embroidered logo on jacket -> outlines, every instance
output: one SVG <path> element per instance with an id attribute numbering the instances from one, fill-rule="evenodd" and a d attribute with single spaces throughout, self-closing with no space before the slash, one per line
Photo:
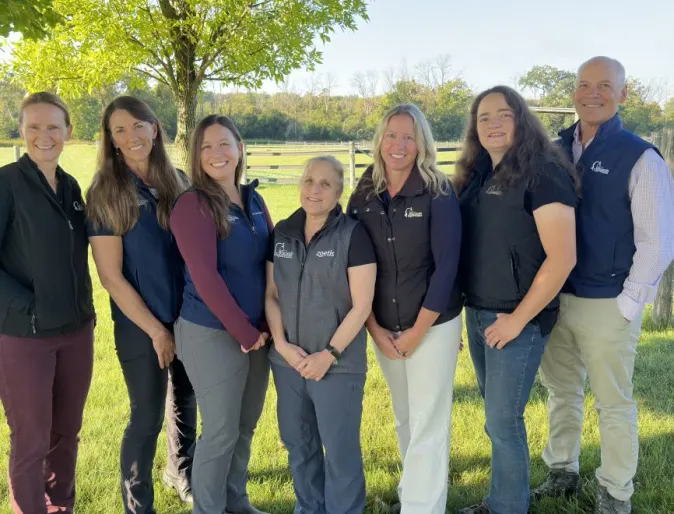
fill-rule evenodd
<path id="1" fill-rule="evenodd" d="M 293 255 L 293 252 L 285 250 L 285 243 L 276 243 L 274 251 L 274 257 L 282 258 L 287 259 L 292 259 Z"/>
<path id="2" fill-rule="evenodd" d="M 83 205 L 78 201 L 76 199 L 73 203 L 73 207 L 75 211 L 83 211 L 84 209 Z"/>
<path id="3" fill-rule="evenodd" d="M 424 217 L 422 212 L 414 211 L 413 208 L 409 207 L 410 208 L 406 208 L 404 215 L 407 218 L 420 218 Z"/>
<path id="4" fill-rule="evenodd" d="M 318 251 L 316 254 L 316 256 L 320 258 L 323 257 L 333 257 L 336 255 L 335 254 L 334 250 L 328 250 L 324 251 Z"/>
<path id="5" fill-rule="evenodd" d="M 238 221 L 239 219 L 239 217 L 234 215 L 229 214 L 228 213 L 227 218 L 230 223 L 234 223 Z"/>
<path id="6" fill-rule="evenodd" d="M 495 185 L 492 185 L 487 189 L 486 194 L 489 195 L 495 195 L 499 196 L 503 194 L 503 192 L 497 188 L 499 187 Z"/>
<path id="7" fill-rule="evenodd" d="M 591 169 L 592 171 L 604 174 L 608 174 L 609 173 L 609 169 L 604 168 L 602 165 L 601 161 L 596 161 L 592 164 Z"/>

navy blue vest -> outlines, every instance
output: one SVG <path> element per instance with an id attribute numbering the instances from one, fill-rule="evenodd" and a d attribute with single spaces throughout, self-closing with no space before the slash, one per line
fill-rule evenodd
<path id="1" fill-rule="evenodd" d="M 255 190 L 259 181 L 255 180 L 251 184 L 241 186 L 242 200 L 248 212 L 243 212 L 239 206 L 232 205 L 228 217 L 230 224 L 230 234 L 225 238 L 217 241 L 217 263 L 218 271 L 236 302 L 249 319 L 252 325 L 259 329 L 264 319 L 265 274 L 266 258 L 270 235 L 265 214 L 264 203 L 260 195 Z M 193 323 L 215 329 L 224 329 L 223 325 L 208 307 L 198 293 L 189 272 L 185 266 L 185 286 L 180 316 Z"/>
<path id="2" fill-rule="evenodd" d="M 623 128 L 620 117 L 617 113 L 613 118 L 602 124 L 592 142 L 582 154 L 577 166 L 581 176 L 582 190 L 576 213 L 577 236 L 577 263 L 562 291 L 586 298 L 614 298 L 620 294 L 631 267 L 635 251 L 633 222 L 629 194 L 629 181 L 633 167 L 646 150 L 654 146 Z M 577 123 L 559 133 L 561 138 L 558 142 L 573 161 L 572 144 Z"/>

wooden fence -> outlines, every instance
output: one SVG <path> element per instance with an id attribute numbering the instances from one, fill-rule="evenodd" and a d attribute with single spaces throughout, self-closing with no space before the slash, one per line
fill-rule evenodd
<path id="1" fill-rule="evenodd" d="M 352 141 L 344 148 L 325 147 L 324 151 L 316 149 L 312 150 L 276 150 L 268 151 L 255 149 L 250 146 L 246 147 L 246 157 L 303 157 L 307 159 L 323 154 L 329 154 L 338 157 L 348 155 L 349 167 L 349 186 L 354 189 L 357 178 L 357 171 L 367 168 L 370 163 L 356 163 L 356 154 L 366 155 L 372 158 L 372 151 L 366 144 L 356 143 Z M 246 172 L 242 178 L 242 182 L 248 182 L 250 171 L 267 171 L 280 170 L 298 172 L 302 169 L 301 165 L 292 164 L 288 165 L 247 165 Z M 298 178 L 257 177 L 260 182 L 283 184 L 296 183 Z M 440 154 L 450 152 L 461 152 L 461 146 L 457 144 L 450 144 L 446 146 L 439 146 L 435 149 Z M 438 166 L 457 164 L 455 159 L 446 159 L 437 161 Z"/>

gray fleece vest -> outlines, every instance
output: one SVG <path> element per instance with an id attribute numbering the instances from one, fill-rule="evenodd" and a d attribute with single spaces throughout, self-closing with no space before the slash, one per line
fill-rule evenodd
<path id="1" fill-rule="evenodd" d="M 340 213 L 331 217 L 324 228 L 319 231 L 307 246 L 304 242 L 303 229 L 299 230 L 296 216 L 301 213 L 297 212 L 292 216 L 278 224 L 274 232 L 274 278 L 278 292 L 280 308 L 287 341 L 301 347 L 310 354 L 324 350 L 339 326 L 353 306 L 347 275 L 349 246 L 352 232 L 357 222 Z M 330 367 L 329 372 L 352 373 L 365 373 L 367 369 L 366 354 L 366 332 L 364 326 L 342 354 L 341 358 Z M 270 353 L 270 359 L 273 363 L 289 366 L 273 346 Z"/>

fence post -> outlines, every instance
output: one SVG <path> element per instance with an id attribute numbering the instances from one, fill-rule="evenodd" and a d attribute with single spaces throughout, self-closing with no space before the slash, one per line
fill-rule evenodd
<path id="1" fill-rule="evenodd" d="M 14 148 L 14 153 L 15 161 L 17 161 L 20 159 L 21 155 L 21 147 L 17 145 L 16 145 L 12 148 Z"/>
<path id="2" fill-rule="evenodd" d="M 245 143 L 242 143 L 242 149 L 243 169 L 242 174 L 240 179 L 240 183 L 246 185 L 244 184 L 248 184 L 247 169 L 248 169 L 247 154 L 247 147 Z"/>
<path id="3" fill-rule="evenodd" d="M 350 140 L 349 145 L 350 172 L 349 177 L 350 188 L 352 189 L 355 187 L 356 177 L 356 163 L 355 142 Z"/>

